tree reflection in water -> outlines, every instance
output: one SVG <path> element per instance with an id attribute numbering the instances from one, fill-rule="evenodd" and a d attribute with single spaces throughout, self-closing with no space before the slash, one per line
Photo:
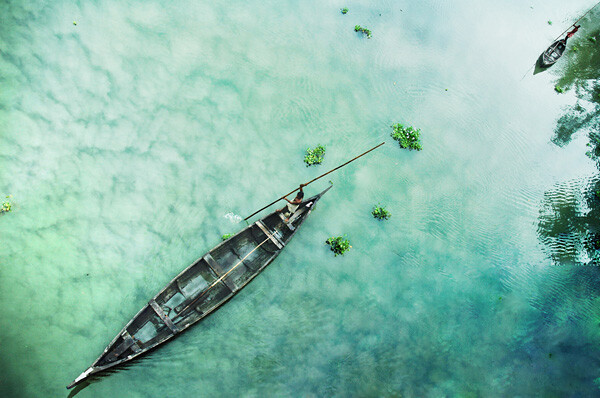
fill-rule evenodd
<path id="1" fill-rule="evenodd" d="M 586 155 L 594 161 L 598 172 L 591 178 L 585 180 L 559 184 L 545 194 L 538 223 L 538 236 L 549 251 L 551 258 L 559 265 L 583 265 L 600 266 L 600 45 L 589 38 L 600 38 L 600 14 L 596 13 L 587 18 L 583 25 L 588 27 L 579 37 L 572 39 L 568 50 L 563 56 L 562 62 L 567 64 L 556 84 L 568 90 L 574 90 L 577 100 L 576 104 L 568 108 L 564 115 L 558 119 L 552 142 L 561 147 L 568 144 L 577 133 L 586 134 L 588 139 Z"/>

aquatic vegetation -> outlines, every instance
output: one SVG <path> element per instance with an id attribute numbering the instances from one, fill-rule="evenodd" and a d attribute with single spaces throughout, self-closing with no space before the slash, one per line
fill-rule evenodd
<path id="1" fill-rule="evenodd" d="M 10 201 L 5 201 L 0 208 L 0 214 L 10 212 L 12 209 L 12 205 Z M 11 197 L 10 196 L 6 196 L 7 199 Z"/>
<path id="2" fill-rule="evenodd" d="M 558 85 L 556 85 L 555 88 L 554 88 L 557 93 L 564 93 L 565 90 L 560 86 Z"/>
<path id="3" fill-rule="evenodd" d="M 386 210 L 384 206 L 380 206 L 379 204 L 375 206 L 374 205 L 372 212 L 373 217 L 379 220 L 386 220 L 390 218 L 391 217 L 391 213 L 387 210 Z"/>
<path id="4" fill-rule="evenodd" d="M 595 36 L 591 36 L 587 39 L 591 42 L 594 43 L 596 43 L 597 40 Z"/>
<path id="5" fill-rule="evenodd" d="M 75 21 L 73 21 L 73 25 L 75 25 L 76 27 L 77 23 L 76 21 Z"/>
<path id="6" fill-rule="evenodd" d="M 578 46 L 574 45 L 573 45 L 571 49 L 574 53 L 575 52 L 579 51 L 579 50 Z"/>
<path id="7" fill-rule="evenodd" d="M 365 27 L 361 27 L 360 25 L 355 25 L 355 29 L 354 27 L 355 32 L 360 32 L 366 35 L 369 40 L 372 36 L 372 33 L 369 29 Z"/>
<path id="8" fill-rule="evenodd" d="M 392 126 L 393 130 L 391 137 L 395 140 L 399 142 L 400 147 L 411 150 L 415 150 L 419 151 L 422 150 L 422 146 L 420 142 L 420 129 L 415 129 L 411 126 L 405 127 L 402 124 L 398 123 Z"/>
<path id="9" fill-rule="evenodd" d="M 235 235 L 233 234 L 226 234 L 222 235 L 222 240 L 224 241 L 232 237 L 233 236 Z"/>
<path id="10" fill-rule="evenodd" d="M 341 9 L 341 13 L 344 14 L 344 15 L 348 13 L 349 9 L 345 7 Z"/>
<path id="11" fill-rule="evenodd" d="M 552 25 L 552 21 L 550 20 L 547 21 L 548 25 Z"/>
<path id="12" fill-rule="evenodd" d="M 304 158 L 304 162 L 306 163 L 307 167 L 312 165 L 321 164 L 324 159 L 325 151 L 325 147 L 321 145 L 317 145 L 314 149 L 307 148 L 306 154 Z"/>
<path id="13" fill-rule="evenodd" d="M 326 240 L 326 244 L 330 245 L 331 251 L 335 252 L 335 256 L 342 255 L 346 252 L 352 247 L 349 241 L 342 236 L 336 237 L 331 237 Z"/>

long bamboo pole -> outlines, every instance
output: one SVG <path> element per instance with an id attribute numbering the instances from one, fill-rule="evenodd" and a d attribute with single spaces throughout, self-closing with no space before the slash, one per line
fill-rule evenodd
<path id="1" fill-rule="evenodd" d="M 302 186 L 306 186 L 319 179 L 341 168 L 359 158 L 376 149 L 385 144 L 385 142 L 383 142 L 378 145 L 363 153 L 335 168 L 317 177 Z M 244 219 L 244 221 L 247 220 L 258 213 L 279 201 L 290 195 L 300 189 L 298 187 L 287 194 L 277 199 L 260 209 L 256 211 Z"/>

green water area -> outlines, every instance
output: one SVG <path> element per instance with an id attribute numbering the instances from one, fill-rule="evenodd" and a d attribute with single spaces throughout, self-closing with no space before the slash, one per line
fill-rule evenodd
<path id="1" fill-rule="evenodd" d="M 579 22 L 583 28 L 570 40 L 564 56 L 550 69 L 534 74 L 535 59 L 568 27 L 595 4 L 589 1 L 372 1 L 126 1 L 0 0 L 0 205 L 10 203 L 0 214 L 0 397 L 342 397 L 599 397 L 600 391 L 600 135 L 600 6 Z M 241 220 L 269 202 L 384 141 L 383 146 L 303 189 L 309 198 L 333 184 L 275 260 L 227 304 L 167 344 L 75 391 L 64 389 L 97 358 L 128 321 L 182 270 L 247 224 Z M 419 129 L 421 150 L 404 149 L 391 136 L 397 123 Z M 340 235 L 347 251 L 337 257 L 325 241 Z M 306 150 L 320 145 L 326 150 L 311 157 L 312 166 L 305 165 Z M 250 223 L 286 204 L 281 201 L 251 219 Z"/>

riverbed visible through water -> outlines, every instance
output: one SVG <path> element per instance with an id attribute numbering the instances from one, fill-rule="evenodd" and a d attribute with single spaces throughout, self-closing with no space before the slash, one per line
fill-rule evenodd
<path id="1" fill-rule="evenodd" d="M 164 347 L 82 389 L 77 397 L 274 396 L 406 397 L 593 396 L 600 392 L 600 301 L 573 281 L 573 269 L 555 265 L 538 236 L 538 221 L 545 192 L 561 184 L 584 185 L 594 172 L 582 135 L 561 149 L 551 142 L 558 118 L 575 100 L 572 93 L 558 94 L 554 89 L 562 64 L 534 76 L 531 67 L 545 47 L 593 4 L 577 1 L 330 1 L 99 1 L 83 2 L 0 1 L 0 196 L 12 195 L 13 211 L 0 216 L 0 397 L 65 397 L 65 386 L 90 365 L 131 317 L 179 272 L 222 240 L 221 236 L 246 226 L 239 220 L 292 189 L 385 140 L 388 144 L 304 189 L 310 195 L 334 184 L 277 260 L 224 307 Z M 421 128 L 423 151 L 406 151 L 389 137 L 394 122 Z M 323 164 L 306 168 L 302 159 L 307 148 L 322 144 L 327 148 Z M 345 234 L 353 248 L 343 256 L 334 257 L 324 240 Z M 380 223 L 370 215 L 374 204 L 385 205 L 393 217 Z M 353 31 L 357 23 L 372 30 L 371 40 Z"/>

